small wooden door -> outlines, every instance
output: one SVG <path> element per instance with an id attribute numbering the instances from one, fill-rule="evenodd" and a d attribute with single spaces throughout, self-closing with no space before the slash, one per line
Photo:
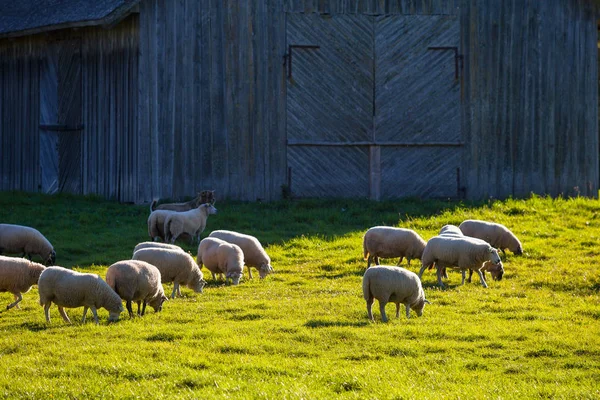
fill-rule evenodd
<path id="1" fill-rule="evenodd" d="M 82 194 L 82 143 L 81 139 L 82 125 L 82 90 L 81 47 L 80 38 L 59 40 L 50 44 L 47 49 L 47 54 L 42 65 L 40 89 L 40 161 L 42 176 L 42 190 L 47 193 L 64 192 Z"/>

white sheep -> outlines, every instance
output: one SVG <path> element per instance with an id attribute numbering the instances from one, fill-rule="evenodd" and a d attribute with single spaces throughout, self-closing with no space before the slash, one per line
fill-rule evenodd
<path id="1" fill-rule="evenodd" d="M 148 230 L 148 234 L 153 241 L 160 240 L 165 240 L 164 223 L 168 215 L 177 211 L 161 210 L 151 211 L 147 221 Z"/>
<path id="2" fill-rule="evenodd" d="M 248 266 L 249 278 L 252 279 L 252 275 L 250 267 L 255 267 L 259 272 L 259 276 L 263 280 L 266 276 L 274 271 L 271 265 L 271 260 L 261 244 L 256 237 L 246 234 L 225 230 L 217 230 L 210 233 L 209 237 L 214 237 L 236 245 L 242 249 L 244 257 L 244 263 Z"/>
<path id="3" fill-rule="evenodd" d="M 444 268 L 458 268 L 462 273 L 462 284 L 464 284 L 465 276 L 465 271 L 468 269 L 476 270 L 479 275 L 483 287 L 488 288 L 481 269 L 486 261 L 490 261 L 494 264 L 500 264 L 501 260 L 496 249 L 492 247 L 489 243 L 479 239 L 464 236 L 452 235 L 440 235 L 429 239 L 423 253 L 422 260 L 422 266 L 418 275 L 420 279 L 425 269 L 431 267 L 435 264 L 437 271 L 438 285 L 443 288 L 444 286 L 441 280 Z"/>
<path id="4" fill-rule="evenodd" d="M 449 225 L 444 225 L 440 230 L 439 235 L 454 235 L 463 236 L 463 234 L 459 227 L 455 225 Z"/>
<path id="5" fill-rule="evenodd" d="M 165 241 L 174 243 L 181 234 L 188 234 L 195 238 L 199 243 L 199 238 L 204 229 L 205 229 L 208 216 L 217 213 L 217 209 L 212 204 L 206 203 L 207 204 L 202 204 L 197 208 L 189 211 L 172 213 L 168 214 L 165 220 L 164 225 Z"/>
<path id="6" fill-rule="evenodd" d="M 106 276 L 106 282 L 122 299 L 126 301 L 126 307 L 129 313 L 130 318 L 133 318 L 132 301 L 137 301 L 137 315 L 142 317 L 145 313 L 146 305 L 150 305 L 156 312 L 162 311 L 164 301 L 168 300 L 164 293 L 163 287 L 161 283 L 161 275 L 159 270 L 154 266 L 146 262 L 138 260 L 124 260 L 113 264 L 107 269 Z M 143 301 L 143 307 L 140 306 Z"/>
<path id="7" fill-rule="evenodd" d="M 133 253 L 134 253 L 139 250 L 145 248 L 166 248 L 174 250 L 185 251 L 179 246 L 166 243 L 147 241 L 146 242 L 142 242 L 137 244 L 134 249 Z"/>
<path id="8" fill-rule="evenodd" d="M 216 279 L 216 274 L 225 274 L 225 280 L 231 280 L 234 285 L 238 284 L 243 274 L 244 260 L 244 255 L 243 251 L 238 245 L 213 237 L 207 237 L 201 241 L 198 248 L 197 261 L 200 268 L 204 265 L 212 273 L 213 279 Z"/>
<path id="9" fill-rule="evenodd" d="M 504 254 L 506 248 L 516 255 L 521 255 L 523 252 L 522 245 L 518 238 L 505 226 L 501 224 L 479 220 L 465 220 L 458 226 L 464 235 L 481 239 L 487 242 L 492 246 L 501 250 Z"/>
<path id="10" fill-rule="evenodd" d="M 426 244 L 425 240 L 416 232 L 410 229 L 381 226 L 377 226 L 368 229 L 363 238 L 363 245 L 364 259 L 368 259 L 367 268 L 371 266 L 371 261 L 374 261 L 376 265 L 379 265 L 379 257 L 386 258 L 399 257 L 398 266 L 405 256 L 409 266 L 412 259 L 421 259 L 422 254 Z"/>
<path id="11" fill-rule="evenodd" d="M 46 265 L 51 265 L 55 263 L 56 254 L 52 245 L 45 236 L 35 229 L 27 226 L 8 224 L 0 224 L 0 255 L 5 253 L 12 254 L 20 253 L 31 260 L 31 255 L 36 255 L 40 256 Z"/>
<path id="12" fill-rule="evenodd" d="M 504 273 L 504 271 L 502 263 L 494 264 L 488 261 L 484 263 L 483 267 L 480 270 L 485 278 L 485 271 L 490 272 L 494 280 L 501 280 Z M 440 231 L 439 235 L 444 235 L 465 236 L 459 228 L 458 226 L 452 225 L 445 225 Z M 469 275 L 467 281 L 471 284 L 472 273 L 473 275 L 473 270 L 469 268 Z M 445 267 L 442 272 L 442 278 L 448 278 Z M 464 271 L 462 271 L 463 277 L 463 283 L 464 281 Z"/>
<path id="13" fill-rule="evenodd" d="M 176 294 L 181 296 L 180 285 L 185 285 L 192 290 L 196 292 L 201 293 L 206 282 L 203 278 L 203 274 L 191 255 L 182 251 L 155 247 L 153 248 L 146 248 L 136 251 L 133 255 L 133 260 L 141 260 L 149 263 L 157 267 L 161 275 L 161 283 L 167 283 L 174 282 L 173 291 L 170 298 L 175 298 Z"/>
<path id="14" fill-rule="evenodd" d="M 396 318 L 399 318 L 399 311 L 401 303 L 405 305 L 407 319 L 412 306 L 418 316 L 422 315 L 425 303 L 430 303 L 426 300 L 420 279 L 416 274 L 404 268 L 392 266 L 374 266 L 367 269 L 362 279 L 363 296 L 366 301 L 368 316 L 370 320 L 374 321 L 372 310 L 372 304 L 376 298 L 379 303 L 381 316 L 383 323 L 388 321 L 385 311 L 385 306 L 388 302 L 392 302 L 396 304 Z"/>
<path id="15" fill-rule="evenodd" d="M 13 294 L 15 301 L 7 306 L 7 310 L 17 305 L 19 309 L 19 304 L 22 300 L 22 293 L 27 293 L 33 285 L 37 284 L 39 279 L 40 274 L 44 271 L 45 267 L 44 265 L 30 261 L 26 259 L 22 258 L 0 256 L 0 292 L 9 292 Z"/>
<path id="16" fill-rule="evenodd" d="M 99 275 L 88 273 L 81 273 L 57 266 L 46 268 L 39 277 L 38 288 L 40 303 L 44 308 L 46 321 L 50 323 L 49 309 L 52 303 L 56 304 L 61 315 L 65 322 L 71 323 L 63 308 L 84 307 L 82 323 L 85 321 L 88 308 L 91 309 L 96 324 L 98 324 L 97 308 L 106 308 L 109 312 L 108 322 L 117 321 L 123 309 L 121 298 Z"/>

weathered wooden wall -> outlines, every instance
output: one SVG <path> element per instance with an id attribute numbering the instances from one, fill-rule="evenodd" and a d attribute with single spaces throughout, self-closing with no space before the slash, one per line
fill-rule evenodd
<path id="1" fill-rule="evenodd" d="M 38 133 L 39 119 L 39 82 L 40 48 L 35 41 L 30 38 L 25 38 L 0 42 L 0 190 L 16 190 L 37 191 L 40 183 L 39 154 L 39 137 Z"/>
<path id="2" fill-rule="evenodd" d="M 597 15 L 593 2 L 584 0 L 504 1 L 465 0 L 461 6 L 463 31 L 461 47 L 465 54 L 463 113 L 463 133 L 468 146 L 465 155 L 464 179 L 468 198 L 527 196 L 530 192 L 554 195 L 598 195 L 598 112 Z"/>
<path id="3" fill-rule="evenodd" d="M 145 155 L 140 175 L 142 201 L 156 197 L 175 197 L 190 196 L 200 189 L 215 189 L 218 197 L 248 200 L 280 198 L 282 184 L 286 182 L 283 54 L 285 43 L 285 18 L 278 0 L 215 0 L 198 2 L 193 0 L 147 0 L 140 4 L 140 152 Z"/>
<path id="4" fill-rule="evenodd" d="M 460 130 L 452 129 L 452 144 L 460 142 L 460 182 L 468 198 L 526 196 L 530 193 L 597 195 L 599 177 L 597 12 L 591 0 L 506 1 L 468 0 L 235 0 L 142 0 L 139 13 L 110 28 L 84 28 L 0 41 L 0 190 L 53 190 L 41 170 L 41 165 L 60 170 L 55 137 L 39 126 L 60 122 L 60 73 L 52 69 L 62 64 L 55 52 L 59 40 L 80 40 L 80 51 L 71 53 L 73 63 L 81 63 L 81 142 L 64 147 L 64 155 L 80 146 L 80 157 L 62 161 L 77 163 L 80 177 L 79 191 L 124 201 L 144 202 L 156 197 L 187 197 L 202 189 L 216 189 L 220 198 L 277 200 L 286 181 L 289 163 L 303 164 L 302 151 L 289 154 L 289 113 L 290 85 L 284 64 L 290 22 L 317 14 L 323 18 L 368 16 L 373 23 L 375 47 L 373 57 L 387 56 L 387 33 L 376 34 L 380 22 L 398 33 L 393 26 L 413 26 L 422 17 L 429 21 L 459 18 L 459 51 L 464 57 L 456 83 L 448 83 L 448 94 L 459 91 Z M 420 191 L 418 170 L 424 167 L 421 153 L 411 150 L 410 136 L 400 138 L 409 145 L 396 155 L 387 148 L 357 147 L 350 151 L 359 162 L 358 169 L 371 168 L 359 183 L 361 188 L 376 175 L 392 183 L 378 189 L 383 197 L 403 195 L 391 188 L 399 170 L 414 165 L 414 175 L 400 177 Z M 430 75 L 442 77 L 449 74 L 446 54 L 435 60 L 441 69 Z M 394 99 L 378 105 L 376 88 L 373 107 L 389 106 L 399 96 L 389 91 L 385 98 Z M 374 114 L 373 125 L 384 126 L 387 120 Z M 382 74 L 373 79 L 373 85 L 387 85 Z M 426 167 L 435 172 L 435 158 L 428 156 Z M 336 88 L 335 73 L 328 84 Z M 433 116 L 417 114 L 431 123 Z M 420 54 L 413 65 L 425 62 Z M 397 139 L 390 130 L 384 137 Z M 394 75 L 393 62 L 386 73 Z M 441 129 L 436 142 L 445 138 Z M 68 117 L 77 124 L 77 116 Z"/>
<path id="5" fill-rule="evenodd" d="M 87 28 L 75 31 L 67 30 L 15 39 L 0 40 L 0 64 L 2 80 L 0 139 L 1 190 L 62 191 L 81 194 L 96 194 L 121 201 L 138 201 L 137 98 L 137 80 L 138 39 L 137 16 L 132 16 L 111 30 L 100 28 Z"/>
<path id="6" fill-rule="evenodd" d="M 140 158 L 147 158 L 146 154 L 140 152 L 138 144 L 138 47 L 138 19 L 135 14 L 112 29 L 94 28 L 86 30 L 82 38 L 82 101 L 83 107 L 82 158 L 82 185 L 84 194 L 96 194 L 121 201 L 138 202 L 141 189 L 146 183 L 140 179 Z"/>

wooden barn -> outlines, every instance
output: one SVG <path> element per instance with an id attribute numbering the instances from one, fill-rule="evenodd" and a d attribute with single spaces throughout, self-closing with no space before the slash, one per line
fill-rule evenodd
<path id="1" fill-rule="evenodd" d="M 345 197 L 383 199 L 407 197 L 472 199 L 518 197 L 536 194 L 597 196 L 599 185 L 598 95 L 598 10 L 594 0 L 187 0 L 0 0 L 0 191 L 15 190 L 95 194 L 124 202 L 144 203 L 154 198 L 182 198 L 203 189 L 215 189 L 219 198 L 274 201 L 289 193 L 297 197 Z"/>

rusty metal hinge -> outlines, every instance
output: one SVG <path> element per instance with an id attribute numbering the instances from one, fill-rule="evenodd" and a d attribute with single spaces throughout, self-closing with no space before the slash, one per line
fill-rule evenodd
<path id="1" fill-rule="evenodd" d="M 321 47 L 317 45 L 289 45 L 288 48 L 288 53 L 283 56 L 284 57 L 284 61 L 283 65 L 288 67 L 287 68 L 288 72 L 287 77 L 290 78 L 292 77 L 292 53 L 293 49 L 318 49 Z"/>
<path id="2" fill-rule="evenodd" d="M 455 60 L 455 79 L 457 79 L 458 81 L 459 75 L 459 66 L 462 71 L 464 56 L 460 54 L 457 46 L 431 46 L 433 47 L 428 47 L 428 50 L 446 51 L 447 50 L 452 51 L 454 52 Z M 460 61 L 460 66 L 459 64 Z"/>

